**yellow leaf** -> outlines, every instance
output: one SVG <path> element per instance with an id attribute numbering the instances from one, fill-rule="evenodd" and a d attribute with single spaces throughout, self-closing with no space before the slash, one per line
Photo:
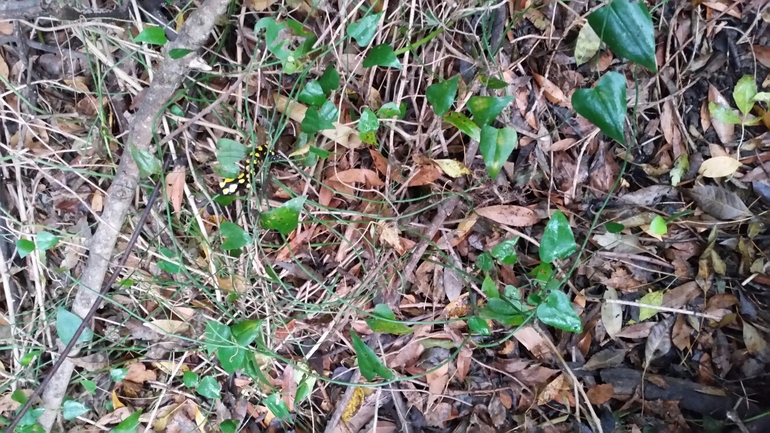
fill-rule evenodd
<path id="1" fill-rule="evenodd" d="M 657 291 L 655 292 L 651 292 L 647 294 L 639 300 L 639 304 L 644 304 L 652 306 L 661 306 L 663 302 L 663 291 Z M 640 307 L 639 322 L 641 322 L 650 318 L 657 314 L 659 310 L 651 308 Z"/>
<path id="2" fill-rule="evenodd" d="M 439 159 L 434 161 L 441 169 L 445 174 L 451 177 L 456 178 L 471 174 L 471 172 L 464 163 L 455 160 L 447 159 Z"/>
<path id="3" fill-rule="evenodd" d="M 112 395 L 112 399 L 113 409 L 116 410 L 125 406 L 119 399 L 117 395 L 115 390 L 113 390 Z"/>
<path id="4" fill-rule="evenodd" d="M 738 170 L 743 165 L 740 161 L 728 156 L 718 156 L 709 159 L 703 162 L 698 173 L 707 178 L 717 178 L 730 176 Z"/>

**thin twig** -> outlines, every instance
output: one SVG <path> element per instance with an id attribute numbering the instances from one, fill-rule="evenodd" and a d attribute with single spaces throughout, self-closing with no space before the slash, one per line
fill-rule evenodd
<path id="1" fill-rule="evenodd" d="M 645 308 L 651 309 L 659 311 L 669 312 L 695 316 L 717 321 L 721 320 L 720 318 L 709 314 L 703 313 L 682 309 L 673 308 L 640 303 L 631 301 L 620 300 L 610 299 L 605 299 L 605 302 L 611 304 L 615 304 Z"/>

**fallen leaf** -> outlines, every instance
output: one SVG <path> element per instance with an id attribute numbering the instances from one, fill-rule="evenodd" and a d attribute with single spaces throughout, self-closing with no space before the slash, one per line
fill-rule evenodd
<path id="1" fill-rule="evenodd" d="M 661 306 L 663 302 L 663 291 L 656 291 L 648 293 L 639 300 L 638 303 L 653 306 Z M 655 316 L 659 311 L 653 308 L 640 307 L 639 316 L 639 323 Z"/>
<path id="2" fill-rule="evenodd" d="M 645 368 L 649 366 L 654 360 L 668 353 L 671 347 L 671 338 L 670 329 L 676 315 L 672 315 L 661 321 L 651 328 L 645 347 Z"/>
<path id="3" fill-rule="evenodd" d="M 342 146 L 351 149 L 355 149 L 361 146 L 362 142 L 358 134 L 354 129 L 335 121 L 333 124 L 336 129 L 325 130 L 319 131 L 320 134 L 336 142 Z M 279 112 L 284 113 L 288 112 L 290 118 L 296 122 L 300 123 L 304 120 L 307 107 L 299 102 L 289 100 L 288 98 L 280 94 L 276 93 L 272 96 L 275 102 L 275 107 Z"/>
<path id="4" fill-rule="evenodd" d="M 743 323 L 743 338 L 747 351 L 751 354 L 757 356 L 762 360 L 766 360 L 768 356 L 768 348 L 766 339 L 760 335 L 759 331 L 753 326 L 745 322 Z"/>
<path id="5" fill-rule="evenodd" d="M 684 351 L 689 350 L 691 346 L 690 337 L 692 329 L 686 322 L 685 315 L 678 314 L 672 330 L 672 342 L 679 350 Z"/>
<path id="6" fill-rule="evenodd" d="M 533 73 L 532 75 L 537 83 L 543 90 L 546 97 L 550 102 L 564 107 L 571 108 L 571 104 L 570 103 L 560 88 L 556 84 L 541 75 Z"/>
<path id="7" fill-rule="evenodd" d="M 626 327 L 622 329 L 622 331 L 617 334 L 617 337 L 627 338 L 632 339 L 636 339 L 645 338 L 649 336 L 652 327 L 656 325 L 656 322 L 644 322 L 642 323 L 637 323 Z"/>
<path id="8" fill-rule="evenodd" d="M 533 355 L 537 358 L 542 359 L 551 353 L 550 351 L 548 343 L 544 341 L 542 334 L 532 327 L 532 325 L 527 325 L 522 327 L 514 333 L 514 338 L 522 344 Z"/>
<path id="9" fill-rule="evenodd" d="M 770 68 L 770 46 L 754 45 L 752 46 L 756 60 L 763 64 L 765 67 Z"/>
<path id="10" fill-rule="evenodd" d="M 139 384 L 141 384 L 147 381 L 153 381 L 157 380 L 157 374 L 152 370 L 147 370 L 145 364 L 142 362 L 135 362 L 129 366 L 129 369 L 125 376 L 124 380 L 133 382 Z"/>
<path id="11" fill-rule="evenodd" d="M 663 296 L 662 306 L 670 308 L 681 308 L 689 304 L 689 302 L 701 295 L 702 293 L 701 289 L 695 281 L 690 281 L 666 292 Z"/>
<path id="12" fill-rule="evenodd" d="M 593 371 L 607 368 L 616 367 L 622 364 L 628 349 L 605 349 L 594 354 L 583 366 L 581 370 L 589 371 Z"/>
<path id="13" fill-rule="evenodd" d="M 171 172 L 166 175 L 166 187 L 167 199 L 171 202 L 174 213 L 178 213 L 181 209 L 181 204 L 183 199 L 186 174 L 186 168 L 182 165 L 174 168 Z"/>
<path id="14" fill-rule="evenodd" d="M 157 332 L 174 335 L 178 335 L 185 334 L 190 328 L 189 324 L 182 321 L 174 320 L 157 319 L 149 322 L 145 322 L 143 325 Z"/>
<path id="15" fill-rule="evenodd" d="M 537 402 L 538 405 L 545 405 L 556 398 L 560 392 L 563 386 L 564 382 L 564 374 L 560 374 L 545 387 L 542 392 L 538 395 Z"/>
<path id="16" fill-rule="evenodd" d="M 481 216 L 489 219 L 500 224 L 516 227 L 523 227 L 532 226 L 541 220 L 534 211 L 525 207 L 510 205 L 495 205 L 476 209 L 476 213 Z"/>
<path id="17" fill-rule="evenodd" d="M 379 238 L 382 243 L 389 245 L 395 249 L 398 254 L 403 255 L 406 251 L 399 237 L 400 231 L 394 222 L 381 221 L 377 223 L 377 230 L 379 233 Z"/>
<path id="18" fill-rule="evenodd" d="M 378 174 L 372 170 L 364 169 L 350 169 L 348 170 L 340 171 L 333 174 L 327 179 L 333 182 L 337 182 L 348 185 L 356 183 L 362 183 L 369 187 L 374 187 L 383 186 L 384 182 L 380 179 Z"/>
<path id="19" fill-rule="evenodd" d="M 575 47 L 575 55 L 574 55 L 576 63 L 579 66 L 589 61 L 599 50 L 601 43 L 601 39 L 591 27 L 588 23 L 585 23 L 579 32 Z"/>
<path id="20" fill-rule="evenodd" d="M 472 174 L 468 167 L 462 162 L 450 159 L 438 159 L 432 161 L 437 164 L 445 174 L 453 178 L 459 178 L 463 176 Z"/>
<path id="21" fill-rule="evenodd" d="M 602 384 L 596 385 L 590 388 L 586 393 L 586 395 L 591 403 L 595 405 L 600 405 L 605 403 L 609 401 L 614 395 L 614 386 L 610 383 Z"/>
<path id="22" fill-rule="evenodd" d="M 720 140 L 724 145 L 734 141 L 735 129 L 735 124 L 725 123 L 710 115 L 711 123 Z M 721 94 L 716 87 L 710 84 L 709 89 L 708 98 L 709 102 L 713 102 L 718 105 L 721 105 L 726 107 L 730 107 L 729 103 Z"/>
<path id="23" fill-rule="evenodd" d="M 715 156 L 704 161 L 698 171 L 703 176 L 709 178 L 717 178 L 730 176 L 738 170 L 743 165 L 740 161 L 728 156 Z"/>
<path id="24" fill-rule="evenodd" d="M 437 165 L 433 164 L 428 164 L 424 165 L 420 165 L 417 171 L 407 182 L 407 186 L 422 186 L 429 185 L 436 181 L 441 175 L 442 171 Z"/>
<path id="25" fill-rule="evenodd" d="M 751 217 L 752 214 L 737 194 L 722 187 L 710 185 L 700 185 L 694 187 L 689 193 L 703 211 L 716 218 L 722 220 L 730 220 Z"/>
<path id="26" fill-rule="evenodd" d="M 618 304 L 613 304 L 605 302 L 601 307 L 601 314 L 602 322 L 607 333 L 612 338 L 616 338 L 622 327 L 622 306 Z M 617 300 L 618 296 L 617 291 L 611 287 L 606 287 L 604 295 L 604 300 Z"/>

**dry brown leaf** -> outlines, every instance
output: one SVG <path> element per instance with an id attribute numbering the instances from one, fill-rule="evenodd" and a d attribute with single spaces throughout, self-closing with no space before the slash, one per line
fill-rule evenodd
<path id="1" fill-rule="evenodd" d="M 532 226 L 541 220 L 534 211 L 525 207 L 510 205 L 495 205 L 476 209 L 476 213 L 481 216 L 487 218 L 500 224 L 516 227 L 523 227 Z"/>
<path id="2" fill-rule="evenodd" d="M 545 341 L 543 335 L 535 329 L 534 329 L 532 325 L 527 325 L 522 327 L 514 333 L 514 338 L 522 344 L 533 355 L 537 358 L 542 359 L 550 354 L 549 344 Z"/>
<path id="3" fill-rule="evenodd" d="M 770 46 L 754 45 L 752 46 L 756 60 L 764 65 L 765 67 L 770 68 Z"/>
<path id="4" fill-rule="evenodd" d="M 628 349 L 604 349 L 594 355 L 585 363 L 581 369 L 587 371 L 593 371 L 607 368 L 616 367 L 622 364 Z"/>
<path id="5" fill-rule="evenodd" d="M 704 161 L 698 171 L 703 176 L 709 178 L 718 178 L 730 176 L 736 172 L 743 164 L 739 161 L 729 156 L 715 156 Z"/>
<path id="6" fill-rule="evenodd" d="M 607 333 L 612 338 L 616 338 L 622 329 L 622 306 L 619 304 L 611 304 L 606 302 L 601 305 L 601 314 L 602 322 Z M 618 296 L 617 291 L 612 287 L 606 287 L 604 295 L 604 300 L 617 300 Z"/>
<path id="7" fill-rule="evenodd" d="M 712 126 L 713 126 L 722 144 L 727 144 L 733 142 L 735 138 L 735 125 L 722 122 L 715 118 L 710 117 Z M 729 103 L 721 94 L 716 87 L 710 84 L 709 89 L 708 98 L 709 102 L 713 102 L 718 105 L 722 105 L 726 107 L 730 107 Z"/>
<path id="8" fill-rule="evenodd" d="M 641 323 L 637 323 L 626 327 L 621 330 L 616 336 L 619 337 L 633 339 L 647 338 L 648 337 L 653 326 L 655 326 L 656 322 L 645 322 Z"/>
<path id="9" fill-rule="evenodd" d="M 377 173 L 371 170 L 365 169 L 351 169 L 343 171 L 337 172 L 328 178 L 329 181 L 345 184 L 363 183 L 368 187 L 374 187 L 383 186 L 384 182 L 379 177 Z"/>
<path id="10" fill-rule="evenodd" d="M 429 185 L 436 181 L 442 174 L 442 170 L 436 165 L 432 164 L 428 164 L 424 165 L 420 165 L 417 171 L 407 182 L 407 186 L 422 186 Z"/>
<path id="11" fill-rule="evenodd" d="M 184 195 L 184 190 L 186 174 L 186 170 L 185 166 L 177 166 L 172 171 L 172 172 L 166 175 L 166 185 L 167 199 L 171 201 L 174 213 L 179 213 Z"/>
<path id="12" fill-rule="evenodd" d="M 670 329 L 676 316 L 672 315 L 661 321 L 651 328 L 645 347 L 645 368 L 649 366 L 654 360 L 666 354 L 671 349 L 671 336 Z"/>
<path id="13" fill-rule="evenodd" d="M 591 164 L 589 174 L 590 186 L 597 190 L 604 192 L 608 192 L 611 188 L 618 176 L 620 169 L 617 163 L 612 156 L 611 153 L 606 151 L 607 141 L 601 141 L 599 147 Z"/>
<path id="14" fill-rule="evenodd" d="M 701 295 L 702 291 L 695 281 L 691 281 L 681 285 L 664 293 L 662 306 L 669 308 L 679 309 L 689 304 L 689 302 Z"/>
<path id="15" fill-rule="evenodd" d="M 557 152 L 566 150 L 572 147 L 577 141 L 573 138 L 565 138 L 551 144 L 545 148 L 547 146 L 541 146 L 541 149 L 545 152 L 554 151 L 552 152 Z M 550 142 L 542 140 L 538 140 L 538 145 L 541 145 L 543 143 L 548 143 Z"/>
<path id="16" fill-rule="evenodd" d="M 541 75 L 533 73 L 532 75 L 537 83 L 543 90 L 546 97 L 550 102 L 564 107 L 571 108 L 571 104 L 561 89 L 551 81 Z"/>
<path id="17" fill-rule="evenodd" d="M 426 407 L 431 407 L 435 400 L 443 395 L 447 384 L 449 380 L 449 364 L 445 363 L 434 371 L 428 372 L 426 375 L 426 380 L 428 384 L 430 394 L 427 399 Z"/>
<path id="18" fill-rule="evenodd" d="M 343 146 L 350 149 L 355 149 L 360 147 L 362 143 L 358 134 L 354 129 L 342 124 L 338 122 L 332 122 L 335 127 L 333 130 L 323 130 L 319 133 Z M 304 120 L 307 107 L 299 102 L 293 101 L 280 94 L 276 93 L 273 96 L 275 103 L 275 107 L 279 112 L 284 113 L 289 110 L 288 114 L 291 119 L 300 124 Z"/>
<path id="19" fill-rule="evenodd" d="M 602 384 L 596 385 L 590 388 L 586 393 L 587 396 L 590 402 L 595 405 L 600 405 L 605 403 L 609 401 L 614 395 L 614 386 L 610 383 Z"/>
<path id="20" fill-rule="evenodd" d="M 705 99 L 701 105 L 700 112 L 700 119 L 702 130 L 704 131 L 708 130 L 711 126 L 711 118 L 708 107 L 708 103 Z"/>
<path id="21" fill-rule="evenodd" d="M 277 0 L 250 0 L 250 5 L 253 10 L 257 12 L 264 11 L 277 2 Z"/>
<path id="22" fill-rule="evenodd" d="M 686 323 L 685 315 L 681 314 L 678 314 L 672 330 L 672 342 L 679 350 L 684 351 L 689 350 L 691 346 L 690 336 L 693 329 Z"/>
<path id="23" fill-rule="evenodd" d="M 537 402 L 538 405 L 545 405 L 556 398 L 561 391 L 565 380 L 564 374 L 560 374 L 545 387 L 542 392 L 538 395 Z"/>
<path id="24" fill-rule="evenodd" d="M 759 357 L 760 359 L 765 360 L 768 355 L 768 347 L 766 339 L 762 336 L 756 328 L 745 322 L 743 324 L 743 338 L 747 351 L 751 354 Z"/>
<path id="25" fill-rule="evenodd" d="M 133 413 L 133 411 L 126 407 L 121 407 L 105 415 L 98 420 L 96 424 L 101 427 L 114 424 L 118 424 Z"/>
<path id="26" fill-rule="evenodd" d="M 12 35 L 13 33 L 13 21 L 7 20 L 9 21 L 0 21 L 0 34 L 5 35 Z"/>
<path id="27" fill-rule="evenodd" d="M 157 332 L 162 333 L 174 335 L 179 335 L 187 333 L 190 329 L 190 325 L 185 322 L 176 320 L 156 319 L 149 322 L 144 323 L 144 327 L 145 326 Z"/>
<path id="28" fill-rule="evenodd" d="M 376 150 L 370 148 L 369 151 L 372 157 L 375 168 L 383 175 L 387 177 L 389 175 L 392 180 L 399 183 L 403 183 L 404 179 L 400 172 L 395 168 L 390 165 L 387 159 Z"/>
<path id="29" fill-rule="evenodd" d="M 92 372 L 104 369 L 105 368 L 110 365 L 109 361 L 104 353 L 96 352 L 96 353 L 82 357 L 76 358 L 68 358 L 69 361 L 76 366 L 82 368 L 87 371 Z"/>
<path id="30" fill-rule="evenodd" d="M 472 360 L 473 350 L 467 346 L 463 346 L 460 351 L 457 358 L 456 365 L 457 363 L 456 375 L 458 380 L 464 381 L 469 371 Z"/>
<path id="31" fill-rule="evenodd" d="M 152 370 L 148 370 L 143 362 L 135 362 L 129 366 L 129 368 L 124 379 L 125 380 L 140 384 L 141 384 L 147 381 L 153 381 L 157 380 L 157 374 Z"/>
<path id="32" fill-rule="evenodd" d="M 377 230 L 379 233 L 379 238 L 382 243 L 389 245 L 394 248 L 397 253 L 401 255 L 405 254 L 406 250 L 399 237 L 400 231 L 394 222 L 381 221 L 377 223 Z"/>

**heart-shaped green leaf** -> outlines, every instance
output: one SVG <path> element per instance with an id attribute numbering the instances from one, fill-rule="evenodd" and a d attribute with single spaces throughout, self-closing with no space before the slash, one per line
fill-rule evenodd
<path id="1" fill-rule="evenodd" d="M 216 158 L 220 165 L 221 174 L 230 178 L 236 176 L 240 170 L 237 164 L 246 157 L 247 153 L 246 147 L 242 144 L 231 139 L 223 138 L 219 138 L 217 142 Z"/>
<path id="2" fill-rule="evenodd" d="M 542 262 L 548 263 L 552 263 L 557 259 L 564 259 L 575 253 L 577 246 L 573 233 L 568 221 L 563 213 L 557 210 L 551 217 L 547 225 L 541 241 L 539 252 L 539 256 Z"/>
<path id="3" fill-rule="evenodd" d="M 486 125 L 484 125 L 481 132 L 481 137 L 479 145 L 479 149 L 482 155 L 489 174 L 493 180 L 497 177 L 503 165 L 516 147 L 518 139 L 516 131 L 512 128 L 507 127 L 499 129 Z"/>
<path id="4" fill-rule="evenodd" d="M 600 8 L 588 16 L 588 22 L 597 35 L 608 45 L 612 52 L 637 63 L 656 73 L 657 69 L 655 54 L 655 43 L 653 23 L 650 15 L 643 1 L 619 0 L 611 0 L 609 4 Z"/>
<path id="5" fill-rule="evenodd" d="M 285 236 L 291 233 L 298 226 L 300 213 L 303 209 L 307 196 L 298 196 L 286 202 L 282 206 L 271 211 L 261 214 L 260 219 L 262 227 L 266 229 L 275 229 Z"/>
<path id="6" fill-rule="evenodd" d="M 321 106 L 326 100 L 325 92 L 320 82 L 316 80 L 311 80 L 313 81 L 308 82 L 304 88 L 297 97 L 299 101 L 307 104 L 313 106 Z"/>
<path id="7" fill-rule="evenodd" d="M 327 95 L 334 90 L 336 90 L 339 86 L 340 75 L 336 70 L 333 65 L 329 65 L 321 76 L 318 81 L 325 95 Z"/>
<path id="8" fill-rule="evenodd" d="M 615 72 L 610 72 L 601 77 L 594 89 L 578 89 L 573 93 L 572 102 L 573 107 L 577 113 L 583 116 L 595 125 L 605 134 L 621 143 L 625 143 L 623 129 L 626 112 L 626 80 L 622 74 Z"/>
<path id="9" fill-rule="evenodd" d="M 356 43 L 361 47 L 365 47 L 371 42 L 378 28 L 378 23 L 382 13 L 375 13 L 364 17 L 354 23 L 349 24 L 346 30 L 346 35 L 356 40 Z"/>
<path id="10" fill-rule="evenodd" d="M 481 130 L 473 121 L 463 114 L 456 112 L 452 112 L 444 116 L 444 120 L 454 126 L 474 140 L 480 141 L 481 137 Z"/>
<path id="11" fill-rule="evenodd" d="M 431 104 L 436 115 L 441 116 L 445 114 L 451 107 L 455 100 L 457 94 L 459 79 L 460 75 L 457 75 L 452 78 L 429 86 L 426 91 L 426 97 L 429 103 Z"/>
<path id="12" fill-rule="evenodd" d="M 254 242 L 253 241 L 252 237 L 238 225 L 227 221 L 220 224 L 220 231 L 224 239 L 222 246 L 222 250 L 232 250 L 241 248 Z"/>
<path id="13" fill-rule="evenodd" d="M 468 328 L 473 332 L 477 334 L 486 336 L 491 335 L 491 331 L 485 319 L 475 316 L 468 318 L 467 322 Z"/>
<path id="14" fill-rule="evenodd" d="M 495 97 L 473 96 L 468 101 L 468 108 L 473 116 L 473 121 L 480 127 L 491 124 L 504 108 L 513 100 L 513 96 L 499 97 Z"/>
<path id="15" fill-rule="evenodd" d="M 738 107 L 745 117 L 750 112 L 754 105 L 754 101 L 752 100 L 757 93 L 757 88 L 755 80 L 752 75 L 744 75 L 736 84 L 733 91 L 733 97 Z"/>
<path id="16" fill-rule="evenodd" d="M 546 324 L 566 331 L 578 333 L 582 332 L 582 325 L 579 317 L 575 312 L 568 296 L 561 291 L 555 290 L 550 293 L 544 303 L 539 304 L 536 310 L 536 314 L 539 320 Z"/>
<path id="17" fill-rule="evenodd" d="M 395 52 L 392 47 L 386 44 L 382 44 L 372 48 L 365 58 L 362 64 L 364 68 L 369 68 L 375 66 L 388 67 L 392 67 L 397 69 L 401 69 L 401 64 L 398 60 Z"/>

